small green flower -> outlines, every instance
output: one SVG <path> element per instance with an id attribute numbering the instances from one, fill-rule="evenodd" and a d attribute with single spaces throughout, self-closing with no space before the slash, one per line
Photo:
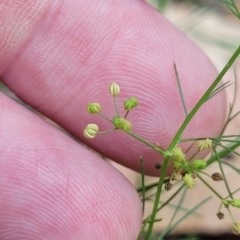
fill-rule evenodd
<path id="1" fill-rule="evenodd" d="M 181 175 L 178 171 L 177 173 L 174 173 L 173 178 L 174 180 L 179 181 L 182 179 L 182 173 Z"/>
<path id="2" fill-rule="evenodd" d="M 188 173 L 187 172 L 183 178 L 185 184 L 187 188 L 191 188 L 192 189 L 194 187 L 195 183 L 193 178 L 191 174 Z"/>
<path id="3" fill-rule="evenodd" d="M 131 125 L 132 127 L 131 123 L 124 118 L 114 117 L 113 121 L 114 125 L 117 129 L 120 129 L 124 131 L 130 131 L 131 129 Z"/>
<path id="4" fill-rule="evenodd" d="M 94 114 L 102 112 L 101 111 L 101 107 L 99 103 L 89 103 L 87 106 L 87 110 L 90 114 Z"/>
<path id="5" fill-rule="evenodd" d="M 198 171 L 201 170 L 205 169 L 207 165 L 207 164 L 204 160 L 198 159 L 194 160 L 191 164 L 192 169 L 193 167 L 193 171 L 198 170 Z"/>
<path id="6" fill-rule="evenodd" d="M 172 160 L 175 161 L 179 162 L 183 162 L 187 161 L 185 159 L 185 155 L 182 151 L 180 147 L 176 147 L 173 149 L 172 156 Z"/>
<path id="7" fill-rule="evenodd" d="M 113 82 L 109 85 L 109 89 L 110 95 L 111 93 L 114 97 L 117 96 L 120 92 L 120 88 L 118 84 L 114 82 Z"/>
<path id="8" fill-rule="evenodd" d="M 185 161 L 173 161 L 173 166 L 176 170 L 181 169 L 185 169 L 183 170 L 190 171 L 191 169 L 189 163 Z"/>
<path id="9" fill-rule="evenodd" d="M 175 147 L 173 150 L 172 155 L 173 167 L 176 169 L 184 168 L 188 165 L 185 159 L 185 155 L 182 151 L 180 147 Z"/>
<path id="10" fill-rule="evenodd" d="M 198 142 L 198 149 L 199 151 L 207 149 L 212 148 L 212 140 L 208 138 L 204 139 L 206 140 L 202 140 Z"/>
<path id="11" fill-rule="evenodd" d="M 240 199 L 234 199 L 232 200 L 227 200 L 228 204 L 234 207 L 239 208 L 240 208 Z"/>
<path id="12" fill-rule="evenodd" d="M 132 97 L 124 102 L 124 109 L 128 111 L 136 107 L 137 105 L 138 107 L 138 100 L 136 98 Z"/>
<path id="13" fill-rule="evenodd" d="M 232 233 L 236 235 L 239 235 L 240 233 L 240 223 L 238 222 L 234 222 L 236 223 L 233 223 L 232 229 Z"/>
<path id="14" fill-rule="evenodd" d="M 99 130 L 98 126 L 95 124 L 88 124 L 84 130 L 84 136 L 87 138 L 94 138 L 98 132 Z"/>

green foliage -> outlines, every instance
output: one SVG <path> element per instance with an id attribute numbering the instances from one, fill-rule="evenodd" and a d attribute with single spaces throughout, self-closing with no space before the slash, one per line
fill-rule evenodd
<path id="1" fill-rule="evenodd" d="M 233 108 L 236 98 L 236 91 L 231 105 L 230 105 L 228 117 L 226 123 L 223 127 L 222 134 L 215 138 L 202 138 L 182 139 L 183 132 L 203 104 L 230 85 L 229 83 L 219 85 L 223 77 L 240 55 L 240 46 L 238 46 L 234 53 L 216 78 L 191 111 L 187 112 L 183 93 L 181 87 L 181 81 L 178 76 L 177 67 L 173 62 L 173 66 L 184 112 L 185 112 L 185 118 L 172 140 L 168 148 L 164 150 L 159 146 L 152 143 L 131 131 L 131 124 L 127 119 L 128 113 L 138 106 L 138 100 L 132 96 L 124 102 L 123 106 L 126 111 L 124 116 L 119 115 L 117 96 L 120 92 L 120 86 L 114 82 L 109 85 L 109 92 L 113 97 L 116 110 L 116 115 L 113 117 L 107 117 L 101 114 L 101 109 L 100 104 L 96 103 L 87 106 L 89 113 L 95 113 L 100 115 L 113 124 L 113 128 L 105 131 L 99 132 L 95 124 L 85 129 L 85 136 L 91 138 L 97 134 L 106 133 L 110 131 L 122 131 L 150 147 L 165 158 L 163 162 L 155 164 L 155 168 L 160 170 L 158 182 L 147 185 L 145 184 L 144 165 L 144 160 L 140 155 L 141 177 L 141 187 L 137 190 L 143 204 L 142 209 L 143 213 L 145 209 L 145 203 L 148 201 L 153 201 L 153 206 L 151 214 L 143 221 L 143 225 L 137 240 L 143 239 L 144 234 L 144 240 L 150 240 L 153 236 L 153 226 L 155 222 L 163 220 L 156 218 L 157 214 L 166 206 L 171 205 L 171 202 L 177 195 L 182 194 L 178 204 L 175 208 L 174 212 L 167 228 L 158 236 L 153 239 L 162 239 L 181 223 L 181 222 L 191 214 L 197 214 L 194 212 L 211 198 L 209 197 L 197 204 L 194 208 L 187 210 L 182 207 L 182 203 L 184 202 L 187 190 L 195 187 L 195 179 L 201 181 L 213 194 L 219 198 L 220 206 L 216 214 L 219 219 L 223 219 L 224 215 L 220 210 L 225 207 L 232 220 L 233 228 L 233 233 L 239 234 L 240 225 L 235 220 L 231 212 L 231 208 L 234 209 L 240 208 L 240 200 L 234 198 L 234 195 L 239 189 L 232 191 L 229 186 L 222 165 L 225 164 L 240 175 L 240 170 L 228 163 L 224 163 L 221 159 L 230 153 L 238 154 L 235 150 L 240 144 L 240 135 L 225 136 L 223 133 L 227 126 L 240 112 L 233 114 Z M 186 159 L 186 153 L 183 152 L 179 144 L 187 141 L 192 143 L 192 145 L 197 145 L 197 150 L 191 158 Z M 224 197 L 211 186 L 213 181 L 224 181 L 225 186 L 228 196 Z M 219 0 L 220 2 L 225 3 L 235 16 L 240 19 L 240 15 L 234 0 Z M 164 187 L 167 191 L 171 191 L 172 186 L 178 183 L 181 183 L 177 189 L 165 202 L 161 198 Z M 212 149 L 212 154 L 206 160 L 194 158 L 197 154 L 206 149 Z M 214 162 L 219 164 L 219 172 L 215 172 L 209 175 L 204 170 Z M 185 211 L 185 214 L 176 221 L 178 211 Z M 169 167 L 174 169 L 172 174 L 169 178 L 166 174 Z M 158 1 L 165 6 L 167 1 Z M 154 194 L 151 193 L 155 190 Z"/>

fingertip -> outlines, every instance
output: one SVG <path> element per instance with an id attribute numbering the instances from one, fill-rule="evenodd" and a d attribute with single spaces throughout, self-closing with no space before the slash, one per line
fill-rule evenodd
<path id="1" fill-rule="evenodd" d="M 0 190 L 1 194 L 0 203 L 0 239 L 7 239 L 90 239 L 122 240 L 129 239 L 135 240 L 141 226 L 141 209 L 139 197 L 131 184 L 115 169 L 96 155 L 74 141 L 59 130 L 51 126 L 35 115 L 1 94 L 1 117 L 0 123 L 2 132 L 0 142 L 1 149 L 0 158 Z"/>

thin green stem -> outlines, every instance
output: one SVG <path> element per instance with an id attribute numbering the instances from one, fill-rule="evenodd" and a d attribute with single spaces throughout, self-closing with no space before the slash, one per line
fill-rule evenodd
<path id="1" fill-rule="evenodd" d="M 168 232 L 172 231 L 176 226 L 180 223 L 192 213 L 194 212 L 205 203 L 210 200 L 211 197 L 208 197 L 202 201 L 193 208 L 188 212 L 182 216 L 182 217 L 171 226 L 169 230 L 168 228 Z M 163 237 L 161 234 L 160 237 L 157 238 L 157 240 L 162 240 L 163 238 Z"/>
<path id="2" fill-rule="evenodd" d="M 240 53 L 240 46 L 239 46 L 226 65 L 208 89 L 200 99 L 193 109 L 192 110 L 187 116 L 176 134 L 171 143 L 169 147 L 168 146 L 168 151 L 171 152 L 179 141 L 184 130 L 186 128 L 190 121 L 199 109 L 208 99 L 210 95 L 222 78 L 232 65 L 239 55 Z"/>
<path id="3" fill-rule="evenodd" d="M 170 226 L 171 228 L 172 222 L 173 224 L 174 219 L 176 216 L 179 210 L 182 206 L 183 201 L 186 195 L 187 189 L 188 188 L 185 188 L 183 193 L 182 194 L 182 195 L 173 214 L 167 227 L 166 231 L 167 233 L 167 230 Z M 164 230 L 163 232 L 165 232 Z"/>
<path id="4" fill-rule="evenodd" d="M 160 210 L 170 203 L 171 201 L 172 200 L 176 197 L 178 193 L 182 190 L 185 185 L 186 184 L 182 184 L 168 199 L 162 204 L 161 205 L 157 210 L 158 211 Z M 149 216 L 143 221 L 145 224 L 146 220 L 147 222 L 150 216 Z"/>
<path id="5" fill-rule="evenodd" d="M 219 151 L 218 152 L 218 156 L 220 159 L 224 157 L 235 149 L 239 146 L 240 146 L 240 136 L 235 142 L 231 143 L 227 146 L 228 147 L 223 149 Z M 207 161 L 207 166 L 208 166 L 217 160 L 217 158 L 216 154 L 213 154 Z"/>
<path id="6" fill-rule="evenodd" d="M 187 112 L 187 108 L 185 103 L 184 96 L 183 94 L 181 85 L 178 73 L 176 64 L 174 62 L 174 69 L 175 73 L 178 86 L 179 92 L 183 107 L 185 115 L 186 118 L 188 114 Z"/>
<path id="7" fill-rule="evenodd" d="M 228 206 L 227 210 L 229 214 L 233 224 L 234 222 L 235 224 L 235 220 Z"/>
<path id="8" fill-rule="evenodd" d="M 231 199 L 233 199 L 233 197 L 228 184 L 226 178 L 225 174 L 223 170 L 221 162 L 219 157 L 218 154 L 214 148 L 213 150 L 217 158 L 217 162 L 218 162 L 221 173 L 225 184 L 225 186 Z"/>
<path id="9" fill-rule="evenodd" d="M 223 197 L 210 186 L 198 173 L 197 176 L 210 190 L 222 201 Z"/>
<path id="10" fill-rule="evenodd" d="M 159 153 L 162 155 L 166 154 L 165 153 L 165 151 L 161 149 L 158 147 L 157 147 L 151 143 L 141 137 L 134 133 L 130 131 L 126 131 L 126 133 L 137 139 L 141 142 L 142 142 Z"/>
<path id="11" fill-rule="evenodd" d="M 117 117 L 119 117 L 119 113 L 118 108 L 117 99 L 114 95 L 115 110 L 116 108 Z"/>
<path id="12" fill-rule="evenodd" d="M 108 121 L 110 121 L 111 123 L 114 122 L 107 117 L 101 113 L 98 113 L 99 115 Z"/>
<path id="13" fill-rule="evenodd" d="M 169 160 L 169 156 L 166 156 L 164 159 L 162 170 L 161 172 L 159 181 L 155 197 L 154 205 L 152 211 L 150 219 L 151 222 L 149 222 L 148 228 L 145 240 L 149 240 L 151 236 L 154 223 L 154 220 L 156 216 L 158 208 L 158 205 L 159 203 L 162 190 L 165 176 L 166 174 L 167 169 Z"/>
<path id="14" fill-rule="evenodd" d="M 240 190 L 240 188 L 237 189 L 231 193 L 233 195 Z M 227 198 L 231 196 L 228 195 L 228 196 L 224 198 Z"/>
<path id="15" fill-rule="evenodd" d="M 140 160 L 141 172 L 141 177 L 142 193 L 142 212 L 144 215 L 145 205 L 145 176 L 144 178 L 145 174 L 144 169 L 144 164 L 142 156 L 140 156 Z"/>
<path id="16" fill-rule="evenodd" d="M 147 221 L 143 222 L 143 226 L 142 226 L 141 230 L 138 235 L 137 240 L 139 240 L 145 228 L 148 223 L 149 218 L 150 220 L 150 215 L 146 220 Z"/>
<path id="17" fill-rule="evenodd" d="M 155 218 L 158 207 L 158 205 L 160 198 L 163 185 L 164 177 L 165 177 L 168 164 L 171 154 L 174 148 L 180 140 L 182 134 L 185 128 L 186 128 L 190 121 L 199 109 L 208 99 L 211 93 L 215 88 L 225 74 L 237 58 L 240 53 L 240 46 L 239 46 L 226 65 L 223 69 L 219 74 L 215 80 L 208 89 L 188 115 L 179 129 L 168 148 L 164 153 L 164 161 L 163 166 L 160 177 L 155 198 L 154 205 L 152 210 L 151 219 L 152 222 L 149 225 L 146 237 L 145 239 L 148 240 L 150 239 L 153 227 L 153 221 Z M 211 188 L 209 189 L 212 189 L 215 193 L 215 190 Z M 217 193 L 220 198 L 221 196 Z M 208 185 L 204 180 L 203 181 Z"/>
<path id="18" fill-rule="evenodd" d="M 117 129 L 111 129 L 113 130 L 109 130 L 98 132 L 97 135 L 102 134 L 104 134 L 115 131 Z"/>
<path id="19" fill-rule="evenodd" d="M 128 110 L 125 115 L 124 118 L 126 119 L 130 111 Z"/>
<path id="20" fill-rule="evenodd" d="M 232 112 L 236 102 L 237 88 L 238 88 L 237 81 L 237 76 L 235 68 L 234 71 L 234 90 L 232 103 L 230 104 L 228 116 L 226 121 L 224 125 L 220 135 L 223 135 L 228 124 L 238 115 L 240 111 L 235 114 L 232 117 Z"/>
<path id="21" fill-rule="evenodd" d="M 152 189 L 153 188 L 158 186 L 158 182 L 154 182 L 156 183 L 149 184 L 145 186 L 145 192 L 146 192 Z M 138 188 L 137 191 L 139 193 L 143 192 L 142 191 L 142 188 Z M 166 177 L 164 181 L 164 183 L 169 181 L 169 178 Z"/>

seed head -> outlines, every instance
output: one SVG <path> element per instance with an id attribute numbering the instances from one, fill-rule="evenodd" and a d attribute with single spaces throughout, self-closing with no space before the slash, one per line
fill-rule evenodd
<path id="1" fill-rule="evenodd" d="M 131 125 L 132 127 L 131 123 L 124 118 L 114 117 L 113 121 L 114 125 L 117 129 L 120 129 L 124 131 L 130 131 L 131 129 Z"/>
<path id="2" fill-rule="evenodd" d="M 222 175 L 218 172 L 216 172 L 212 174 L 212 179 L 215 181 L 219 181 L 223 180 L 223 179 Z"/>

